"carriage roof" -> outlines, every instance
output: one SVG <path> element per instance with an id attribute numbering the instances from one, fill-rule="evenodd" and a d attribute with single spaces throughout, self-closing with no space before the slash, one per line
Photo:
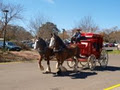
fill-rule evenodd
<path id="1" fill-rule="evenodd" d="M 87 38 L 103 38 L 102 35 L 93 33 L 81 33 L 81 36 L 83 36 Z"/>

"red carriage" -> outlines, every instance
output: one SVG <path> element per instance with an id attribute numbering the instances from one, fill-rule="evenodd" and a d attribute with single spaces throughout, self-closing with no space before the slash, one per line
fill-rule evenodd
<path id="1" fill-rule="evenodd" d="M 80 49 L 80 58 L 78 60 L 82 66 L 83 67 L 87 66 L 92 70 L 95 68 L 96 64 L 97 61 L 100 65 L 100 66 L 105 67 L 107 66 L 108 60 L 108 52 L 107 54 L 106 50 L 104 50 L 102 46 L 103 46 L 103 37 L 101 35 L 92 33 L 82 33 L 81 35 L 82 37 L 79 43 L 77 43 L 77 44 Z M 67 60 L 67 63 L 70 68 L 74 67 L 74 63 L 75 64 L 74 60 L 70 58 L 70 59 Z"/>

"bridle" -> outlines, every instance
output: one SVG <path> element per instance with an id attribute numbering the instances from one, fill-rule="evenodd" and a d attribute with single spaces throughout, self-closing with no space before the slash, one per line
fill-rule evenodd
<path id="1" fill-rule="evenodd" d="M 49 47 L 52 48 L 53 48 L 54 53 L 58 53 L 63 51 L 65 48 L 62 44 L 60 47 L 58 42 L 57 44 L 58 40 L 55 39 L 59 37 L 55 36 L 53 36 L 51 39 Z M 62 41 L 62 43 L 63 43 L 63 42 Z"/>

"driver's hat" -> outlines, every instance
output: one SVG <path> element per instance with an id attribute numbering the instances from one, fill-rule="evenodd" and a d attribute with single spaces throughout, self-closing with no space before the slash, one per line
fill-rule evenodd
<path id="1" fill-rule="evenodd" d="M 76 31 L 82 31 L 82 29 L 78 28 L 80 29 L 76 29 Z"/>

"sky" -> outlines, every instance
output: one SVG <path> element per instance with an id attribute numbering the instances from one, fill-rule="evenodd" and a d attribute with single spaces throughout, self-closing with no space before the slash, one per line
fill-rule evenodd
<path id="1" fill-rule="evenodd" d="M 10 3 L 17 4 L 21 4 L 23 7 L 24 8 L 23 15 L 25 19 L 25 20 L 17 22 L 17 23 L 25 28 L 28 28 L 29 20 L 33 17 L 39 16 L 38 15 L 38 14 L 42 16 L 43 15 L 50 21 L 57 25 L 57 26 L 61 31 L 64 27 L 64 29 L 69 30 L 75 27 L 82 18 L 86 16 L 91 16 L 94 21 L 100 28 L 100 29 L 107 28 L 111 28 L 115 26 L 119 26 L 117 27 L 120 28 L 120 0 L 3 0 L 4 3 Z"/>

